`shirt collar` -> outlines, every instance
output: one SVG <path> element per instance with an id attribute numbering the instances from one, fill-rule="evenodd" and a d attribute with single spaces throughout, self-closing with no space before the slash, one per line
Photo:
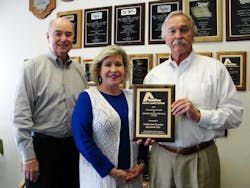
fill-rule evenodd
<path id="1" fill-rule="evenodd" d="M 58 65 L 62 65 L 63 63 L 62 59 L 57 57 L 58 56 L 54 55 L 54 53 L 49 49 L 48 55 L 50 59 L 51 59 L 54 64 L 58 66 Z M 65 65 L 70 65 L 72 61 L 68 55 L 67 54 L 67 59 L 65 63 Z"/>
<path id="2" fill-rule="evenodd" d="M 170 66 L 177 69 L 183 70 L 183 71 L 189 68 L 193 59 L 194 59 L 195 54 L 196 53 L 192 50 L 188 57 L 182 61 L 181 62 L 178 67 L 176 63 L 172 58 L 171 55 L 169 56 Z"/>

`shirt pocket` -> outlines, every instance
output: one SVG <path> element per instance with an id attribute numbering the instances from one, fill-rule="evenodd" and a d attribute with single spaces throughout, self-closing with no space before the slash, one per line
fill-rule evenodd
<path id="1" fill-rule="evenodd" d="M 210 80 L 204 80 L 200 82 L 193 82 L 193 84 L 190 84 L 188 88 L 188 96 L 187 98 L 192 101 L 193 104 L 197 107 L 202 107 L 206 108 L 212 105 L 212 100 L 214 101 L 215 96 L 216 98 L 212 83 Z"/>

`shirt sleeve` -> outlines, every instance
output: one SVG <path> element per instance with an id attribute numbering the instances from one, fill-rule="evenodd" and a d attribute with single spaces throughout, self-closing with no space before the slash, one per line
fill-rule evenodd
<path id="1" fill-rule="evenodd" d="M 24 64 L 24 68 L 19 81 L 19 84 L 17 89 L 15 98 L 14 115 L 14 120 L 13 118 L 14 123 L 15 139 L 24 161 L 27 160 L 32 159 L 36 157 L 35 154 L 33 146 L 33 142 L 31 134 L 32 126 L 33 128 L 32 112 L 34 105 L 34 89 L 33 85 L 34 81 L 34 66 L 31 61 L 29 61 Z"/>
<path id="2" fill-rule="evenodd" d="M 76 104 L 73 112 L 72 121 L 72 128 L 75 141 L 77 147 L 80 152 L 86 159 L 91 164 L 101 177 L 104 177 L 109 174 L 109 173 L 114 166 L 109 159 L 105 156 L 92 139 L 92 121 L 93 119 L 91 102 L 89 96 L 87 92 L 82 92 L 79 97 Z"/>
<path id="3" fill-rule="evenodd" d="M 199 123 L 197 124 L 200 126 L 211 130 L 215 130 L 222 131 L 231 128 L 235 128 L 239 126 L 242 120 L 243 111 L 243 107 L 238 97 L 238 94 L 232 79 L 227 70 L 222 63 L 219 62 L 218 64 L 220 67 L 218 74 L 217 89 L 217 93 L 215 93 L 214 98 L 218 100 L 217 104 L 217 108 L 211 110 L 209 109 L 199 109 L 201 114 L 201 118 Z"/>

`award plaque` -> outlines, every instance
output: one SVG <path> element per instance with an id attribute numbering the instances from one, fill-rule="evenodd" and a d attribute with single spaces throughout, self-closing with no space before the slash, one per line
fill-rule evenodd
<path id="1" fill-rule="evenodd" d="M 148 138 L 158 141 L 166 141 L 170 142 L 174 141 L 174 121 L 175 123 L 174 117 L 171 112 L 171 105 L 175 98 L 175 85 L 149 85 L 135 84 L 134 87 L 134 121 L 135 125 L 134 134 L 134 140 L 142 139 L 144 140 Z"/>
<path id="2" fill-rule="evenodd" d="M 224 64 L 228 71 L 235 85 L 237 90 L 246 90 L 246 52 L 244 51 L 240 51 L 236 52 L 217 52 L 217 58 Z"/>
<path id="3" fill-rule="evenodd" d="M 143 81 L 147 73 L 152 69 L 153 65 L 153 54 L 130 54 L 129 57 L 131 65 L 132 70 L 131 77 L 131 81 L 130 85 L 132 86 L 134 84 L 143 84 Z"/>
<path id="4" fill-rule="evenodd" d="M 84 47 L 93 47 L 106 46 L 111 44 L 111 33 L 112 11 L 112 7 L 101 7 L 103 8 L 89 9 L 85 9 L 85 18 L 84 25 L 85 23 L 84 32 Z"/>
<path id="5" fill-rule="evenodd" d="M 71 56 L 70 58 L 71 60 L 80 64 L 81 64 L 81 57 L 79 56 Z"/>
<path id="6" fill-rule="evenodd" d="M 249 1 L 231 0 L 226 0 L 226 40 L 229 41 L 246 40 L 250 40 L 250 18 L 249 20 L 250 12 L 250 3 Z"/>
<path id="7" fill-rule="evenodd" d="M 91 78 L 91 67 L 93 66 L 94 62 L 94 60 L 92 59 L 84 59 L 82 60 L 83 64 L 84 70 L 85 71 L 89 87 L 90 86 L 95 86 L 96 84 Z"/>
<path id="8" fill-rule="evenodd" d="M 149 44 L 163 44 L 165 43 L 163 39 L 161 37 L 161 31 L 162 25 L 165 19 L 168 15 L 170 13 L 173 11 L 180 10 L 182 9 L 182 1 L 180 0 L 168 0 L 167 2 L 164 0 L 160 1 L 149 2 Z"/>
<path id="9" fill-rule="evenodd" d="M 221 6 L 222 4 L 221 0 L 205 0 L 199 1 L 195 0 L 187 0 L 186 2 L 185 0 L 186 6 L 186 11 L 192 18 L 195 23 L 196 26 L 198 31 L 196 36 L 195 39 L 196 42 L 217 41 L 221 41 L 222 39 L 222 29 L 221 25 L 222 21 L 222 10 Z"/>
<path id="10" fill-rule="evenodd" d="M 170 53 L 157 53 L 156 56 L 156 65 L 158 65 L 169 59 L 169 57 Z"/>
<path id="11" fill-rule="evenodd" d="M 144 43 L 144 23 L 145 23 L 144 19 L 145 13 L 145 3 L 140 3 L 142 4 L 138 4 L 115 6 L 115 16 L 114 43 L 118 45 L 143 45 Z"/>
<path id="12" fill-rule="evenodd" d="M 48 16 L 56 6 L 56 1 L 54 0 L 29 0 L 29 10 L 38 18 L 42 19 Z"/>
<path id="13" fill-rule="evenodd" d="M 209 57 L 212 57 L 212 52 L 197 52 L 198 54 Z"/>

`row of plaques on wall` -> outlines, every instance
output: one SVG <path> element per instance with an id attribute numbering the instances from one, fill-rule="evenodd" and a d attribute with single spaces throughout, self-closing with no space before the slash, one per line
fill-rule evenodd
<path id="1" fill-rule="evenodd" d="M 114 6 L 114 8 L 112 6 L 88 9 L 84 9 L 84 47 L 96 47 L 110 45 L 111 43 L 111 37 L 112 15 L 114 14 L 114 36 L 113 43 L 119 45 L 144 45 L 145 33 L 145 3 L 138 3 L 136 4 L 131 4 Z M 161 0 L 161 1 L 148 2 L 148 24 L 149 28 L 148 35 L 148 44 L 162 44 L 165 42 L 161 38 L 161 27 L 165 19 L 170 12 L 178 10 L 182 10 L 186 13 L 191 16 L 197 27 L 198 31 L 195 41 L 199 42 L 218 41 L 222 41 L 222 0 L 205 0 L 201 1 L 195 0 Z M 250 2 L 235 0 L 226 0 L 226 41 L 241 40 L 250 40 L 250 22 L 249 18 Z M 58 12 L 57 17 L 67 17 L 75 26 L 75 36 L 73 48 L 82 48 L 82 10 L 74 10 L 72 11 Z M 184 11 L 182 7 L 185 7 Z"/>
<path id="2" fill-rule="evenodd" d="M 237 90 L 246 90 L 246 51 L 236 51 L 234 52 L 217 52 L 216 55 L 218 60 L 225 65 L 235 85 Z M 157 65 L 166 61 L 169 57 L 169 53 L 159 53 L 155 55 L 155 63 L 153 63 L 153 54 L 130 54 L 129 57 L 131 65 L 132 72 L 131 73 L 131 77 L 129 85 L 123 84 L 122 83 L 122 87 L 126 87 L 130 88 L 136 84 L 143 84 L 143 81 L 147 73 L 153 68 L 153 64 Z M 94 63 L 92 59 L 85 59 L 81 60 L 80 56 L 70 57 L 75 61 L 82 64 L 86 73 L 88 79 L 89 85 L 95 85 L 94 81 L 91 80 L 90 70 L 92 65 Z M 212 52 L 198 52 L 198 54 L 207 56 L 212 57 Z"/>

